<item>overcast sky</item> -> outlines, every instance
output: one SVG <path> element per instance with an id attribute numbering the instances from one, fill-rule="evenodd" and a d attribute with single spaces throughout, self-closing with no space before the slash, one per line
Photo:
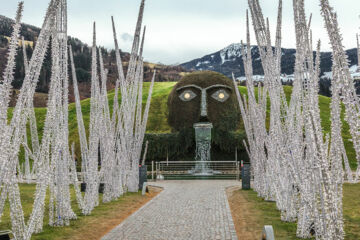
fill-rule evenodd
<path id="1" fill-rule="evenodd" d="M 146 60 L 153 62 L 160 62 L 168 64 L 182 63 L 217 51 L 232 43 L 245 39 L 245 14 L 248 7 L 247 0 L 146 0 L 144 22 L 147 26 L 147 36 L 144 55 Z M 68 34 L 87 43 L 91 43 L 92 21 L 97 21 L 98 45 L 113 48 L 111 21 L 110 16 L 114 16 L 122 50 L 127 52 L 130 48 L 138 11 L 140 0 L 68 0 Z M 356 40 L 355 36 L 359 29 L 360 23 L 360 0 L 330 0 L 330 4 L 334 7 L 338 14 L 339 23 L 344 39 L 343 43 L 346 48 L 352 48 L 356 46 Z M 323 43 L 322 50 L 326 51 L 330 50 L 329 42 L 320 13 L 319 0 L 305 0 L 307 15 L 313 13 L 312 27 L 314 39 L 321 39 Z M 37 26 L 41 26 L 49 0 L 24 0 L 24 13 L 23 22 Z M 283 0 L 283 47 L 293 48 L 295 44 L 292 4 L 292 0 Z M 263 9 L 264 15 L 269 17 L 272 30 L 275 30 L 277 10 L 277 0 L 260 0 Z M 13 18 L 16 12 L 17 0 L 0 0 L 0 14 Z M 254 36 L 252 36 L 252 44 L 255 44 Z"/>

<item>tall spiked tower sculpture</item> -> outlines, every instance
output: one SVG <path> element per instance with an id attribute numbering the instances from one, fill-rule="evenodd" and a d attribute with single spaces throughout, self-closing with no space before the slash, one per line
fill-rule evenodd
<path id="1" fill-rule="evenodd" d="M 275 49 L 272 48 L 270 36 L 269 23 L 264 18 L 258 0 L 248 0 L 261 59 L 265 75 L 264 88 L 259 87 L 258 102 L 254 101 L 252 81 L 251 61 L 249 61 L 249 44 L 247 50 L 247 57 L 243 54 L 248 87 L 248 101 L 237 92 L 249 144 L 248 152 L 253 165 L 254 187 L 258 194 L 266 199 L 275 200 L 283 221 L 298 221 L 297 236 L 303 238 L 311 237 L 311 232 L 315 233 L 317 239 L 344 239 L 342 208 L 342 186 L 344 178 L 343 165 L 345 166 L 347 178 L 350 182 L 352 177 L 341 134 L 341 98 L 344 102 L 346 113 L 345 118 L 349 123 L 354 145 L 357 152 L 360 148 L 356 147 L 359 142 L 359 130 L 355 127 L 359 125 L 359 106 L 349 72 L 347 59 L 342 46 L 335 13 L 329 5 L 328 0 L 320 0 L 322 12 L 334 51 L 333 58 L 334 85 L 332 90 L 333 94 L 331 105 L 331 131 L 330 135 L 325 136 L 322 130 L 318 97 L 318 84 L 320 72 L 320 41 L 317 47 L 316 59 L 314 60 L 311 31 L 311 16 L 308 22 L 305 15 L 304 0 L 293 0 L 297 50 L 296 55 L 295 76 L 290 105 L 287 104 L 280 80 L 280 68 L 281 18 L 279 14 Z M 266 111 L 266 102 L 261 106 L 261 99 L 268 96 L 270 101 L 270 123 L 269 130 L 263 128 L 260 120 L 265 119 L 266 114 L 261 114 L 261 107 Z M 279 1 L 279 13 L 283 4 Z M 266 155 L 262 154 L 266 147 Z M 256 152 L 258 145 L 260 149 Z"/>
<path id="2" fill-rule="evenodd" d="M 129 192 L 138 192 L 139 172 L 139 160 L 141 156 L 141 152 L 147 121 L 150 105 L 151 97 L 155 76 L 155 71 L 149 90 L 148 97 L 144 111 L 142 113 L 142 100 L 143 78 L 143 47 L 145 35 L 145 30 L 143 35 L 143 39 L 140 45 L 140 37 L 145 4 L 145 0 L 142 0 L 141 3 L 136 27 L 134 40 L 130 57 L 128 69 L 126 77 L 123 74 L 123 68 L 117 44 L 115 28 L 114 26 L 115 47 L 118 73 L 120 82 L 120 86 L 122 99 L 120 107 L 117 115 L 118 121 L 116 131 L 118 144 L 117 159 L 121 164 L 120 166 L 125 173 L 123 183 Z"/>
<path id="3" fill-rule="evenodd" d="M 68 39 L 67 34 L 67 4 L 66 0 L 61 0 L 57 9 L 56 14 L 55 26 L 52 33 L 52 81 L 50 89 L 50 92 L 54 98 L 52 104 L 47 107 L 54 107 L 54 111 L 55 117 L 53 121 L 52 149 L 51 156 L 52 159 L 50 167 L 53 171 L 52 177 L 50 179 L 50 225 L 69 225 L 69 219 L 75 218 L 75 215 L 71 209 L 70 200 L 69 183 L 70 185 L 69 172 L 70 154 L 68 140 L 68 64 L 67 43 Z M 53 203 L 55 207 L 55 213 L 51 212 Z"/>
<path id="4" fill-rule="evenodd" d="M 358 68 L 357 70 L 359 73 L 360 69 L 360 45 L 359 38 L 359 34 L 356 34 L 357 46 L 357 54 L 358 64 Z"/>

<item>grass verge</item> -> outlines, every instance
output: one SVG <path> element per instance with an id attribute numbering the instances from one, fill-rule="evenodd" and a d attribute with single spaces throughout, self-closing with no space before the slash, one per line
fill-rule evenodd
<path id="1" fill-rule="evenodd" d="M 290 223 L 282 222 L 280 218 L 280 212 L 277 210 L 275 202 L 267 202 L 257 196 L 257 193 L 251 190 L 247 191 L 239 190 L 232 191 L 229 189 L 228 194 L 228 198 L 234 221 L 236 230 L 238 234 L 239 239 L 245 240 L 260 239 L 263 225 L 272 225 L 275 233 L 275 239 L 280 240 L 288 240 L 301 239 L 296 237 L 296 223 Z M 360 240 L 360 184 L 344 184 L 343 203 L 344 220 L 345 224 L 346 240 Z"/>
<path id="2" fill-rule="evenodd" d="M 72 208 L 79 218 L 70 222 L 70 226 L 60 227 L 51 227 L 47 225 L 49 220 L 48 213 L 48 196 L 46 199 L 46 205 L 44 219 L 44 228 L 42 233 L 33 235 L 31 239 L 36 240 L 64 240 L 69 239 L 80 240 L 84 239 L 91 240 L 99 239 L 129 216 L 159 193 L 159 188 L 150 188 L 150 192 L 143 196 L 142 197 L 141 192 L 135 193 L 128 193 L 121 197 L 117 200 L 109 203 L 102 203 L 102 194 L 100 194 L 100 204 L 93 211 L 91 215 L 85 216 L 81 214 L 81 211 L 78 207 L 76 202 L 74 189 L 71 189 L 71 202 Z M 32 210 L 32 206 L 34 198 L 35 189 L 35 185 L 31 184 L 21 184 L 20 186 L 23 210 L 27 221 Z M 7 200 L 4 211 L 0 224 L 0 230 L 11 229 L 11 225 L 9 208 L 9 204 Z"/>

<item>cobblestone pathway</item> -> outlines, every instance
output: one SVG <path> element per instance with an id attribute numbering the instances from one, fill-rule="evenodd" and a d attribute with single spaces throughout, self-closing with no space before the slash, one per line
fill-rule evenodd
<path id="1" fill-rule="evenodd" d="M 106 240 L 179 240 L 217 240 L 225 240 L 229 239 L 233 240 L 237 239 L 236 233 L 225 191 L 225 187 L 240 185 L 240 183 L 235 181 L 215 181 L 167 181 L 151 183 L 151 185 L 159 186 L 165 188 L 162 192 L 101 239 Z"/>

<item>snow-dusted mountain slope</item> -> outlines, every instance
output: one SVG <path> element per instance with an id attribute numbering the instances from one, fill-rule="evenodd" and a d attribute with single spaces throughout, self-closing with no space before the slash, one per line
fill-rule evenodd
<path id="1" fill-rule="evenodd" d="M 180 65 L 188 70 L 210 70 L 222 73 L 230 78 L 233 72 L 237 78 L 243 76 L 244 76 L 244 70 L 242 58 L 242 54 L 241 47 L 240 43 L 234 43 L 223 49 L 219 51 L 191 61 L 182 64 Z M 282 73 L 289 75 L 293 74 L 294 70 L 295 57 L 296 49 L 288 49 L 282 48 L 282 58 L 281 62 L 282 66 Z M 252 56 L 253 64 L 254 75 L 263 75 L 263 71 L 259 54 L 258 47 L 256 46 L 252 46 L 251 51 Z M 330 72 L 332 63 L 331 56 L 331 52 L 321 52 L 321 68 L 322 74 L 325 72 Z M 355 48 L 346 51 L 349 57 L 349 62 L 351 66 L 357 64 L 357 54 Z"/>

